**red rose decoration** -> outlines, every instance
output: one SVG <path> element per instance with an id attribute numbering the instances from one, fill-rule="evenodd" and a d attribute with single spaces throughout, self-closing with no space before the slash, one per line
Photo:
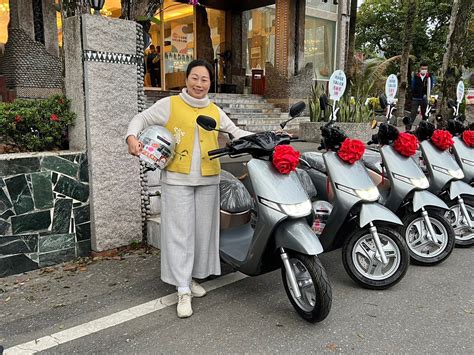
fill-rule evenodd
<path id="1" fill-rule="evenodd" d="M 282 174 L 288 174 L 292 171 L 295 171 L 298 164 L 300 156 L 300 152 L 296 151 L 292 146 L 288 145 L 279 145 L 275 147 L 273 154 L 272 159 L 273 164 L 278 171 Z"/>
<path id="2" fill-rule="evenodd" d="M 363 155 L 365 151 L 365 146 L 363 142 L 359 140 L 346 138 L 338 151 L 338 155 L 341 159 L 350 164 L 354 164 L 356 161 L 360 160 Z"/>
<path id="3" fill-rule="evenodd" d="M 472 130 L 467 130 L 463 132 L 462 137 L 462 138 L 466 145 L 471 146 L 469 147 L 474 148 L 474 131 Z"/>
<path id="4" fill-rule="evenodd" d="M 419 144 L 418 140 L 416 136 L 407 132 L 402 132 L 394 142 L 393 147 L 398 153 L 404 156 L 409 157 L 415 154 L 418 148 Z"/>
<path id="5" fill-rule="evenodd" d="M 18 115 L 16 115 L 14 120 L 15 120 L 16 123 L 20 123 L 23 119 L 22 116 Z"/>
<path id="6" fill-rule="evenodd" d="M 57 115 L 55 114 L 51 114 L 50 119 L 52 121 L 58 121 L 59 119 Z"/>
<path id="7" fill-rule="evenodd" d="M 435 146 L 442 150 L 446 150 L 453 146 L 454 144 L 451 133 L 449 131 L 445 130 L 435 130 L 431 138 L 431 140 Z"/>

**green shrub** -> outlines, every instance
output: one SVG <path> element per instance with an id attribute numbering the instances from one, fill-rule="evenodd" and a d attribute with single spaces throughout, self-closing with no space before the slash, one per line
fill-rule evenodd
<path id="1" fill-rule="evenodd" d="M 68 127 L 73 124 L 76 115 L 70 111 L 70 102 L 65 96 L 56 95 L 47 99 L 41 100 L 17 100 L 11 103 L 0 103 L 0 135 L 2 143 L 11 147 L 10 151 L 46 151 L 53 150 L 68 149 Z"/>

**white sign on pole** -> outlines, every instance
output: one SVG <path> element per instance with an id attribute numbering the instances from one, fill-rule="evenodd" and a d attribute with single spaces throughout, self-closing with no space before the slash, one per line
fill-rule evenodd
<path id="1" fill-rule="evenodd" d="M 340 70 L 336 70 L 331 76 L 329 82 L 329 91 L 330 99 L 335 100 L 340 100 L 340 99 L 344 93 L 346 86 L 347 81 L 346 78 L 344 71 Z"/>
<path id="2" fill-rule="evenodd" d="M 459 81 L 458 85 L 457 86 L 457 102 L 460 104 L 464 96 L 464 85 L 463 81 Z"/>
<path id="3" fill-rule="evenodd" d="M 398 80 L 396 75 L 392 74 L 387 78 L 385 86 L 385 93 L 389 102 L 393 102 L 395 98 L 398 88 Z"/>

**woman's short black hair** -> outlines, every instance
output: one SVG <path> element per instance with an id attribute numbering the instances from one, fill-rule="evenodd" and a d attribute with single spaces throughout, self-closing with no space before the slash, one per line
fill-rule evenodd
<path id="1" fill-rule="evenodd" d="M 210 77 L 211 82 L 213 80 L 214 72 L 213 68 L 211 64 L 205 60 L 201 59 L 195 59 L 189 63 L 186 72 L 186 78 L 188 78 L 190 74 L 192 69 L 195 67 L 203 66 L 204 67 L 208 70 Z"/>

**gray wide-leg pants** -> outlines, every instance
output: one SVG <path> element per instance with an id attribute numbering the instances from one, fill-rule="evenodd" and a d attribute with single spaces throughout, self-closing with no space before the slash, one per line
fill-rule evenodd
<path id="1" fill-rule="evenodd" d="M 192 278 L 202 279 L 210 275 L 220 275 L 219 242 L 219 224 L 220 220 L 219 185 L 185 186 L 162 184 L 161 207 L 161 278 L 164 282 L 178 286 L 189 286 Z"/>

